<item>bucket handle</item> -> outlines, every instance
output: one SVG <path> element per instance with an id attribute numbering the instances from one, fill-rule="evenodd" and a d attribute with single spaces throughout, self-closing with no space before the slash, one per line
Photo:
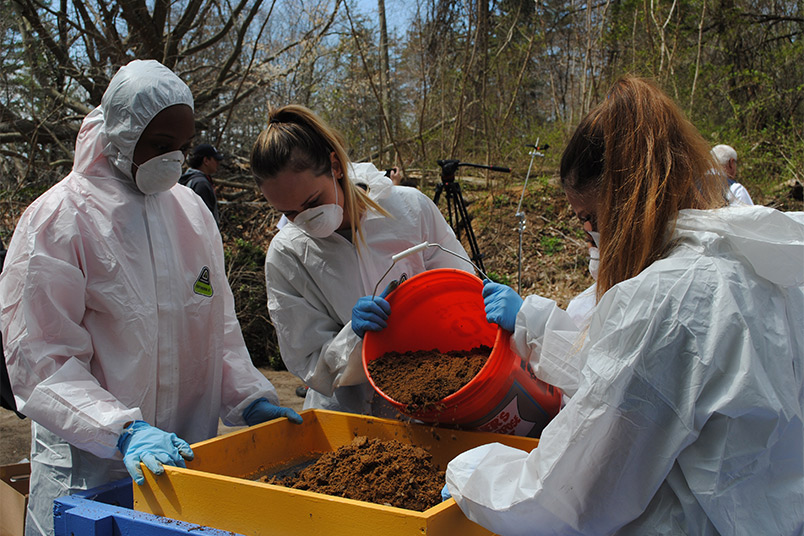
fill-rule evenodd
<path id="1" fill-rule="evenodd" d="M 437 243 L 431 243 L 426 241 L 414 246 L 392 256 L 392 263 L 383 275 L 378 281 L 371 295 L 372 299 L 375 297 L 380 284 L 391 270 L 397 261 L 412 254 L 423 250 L 429 247 L 436 247 L 447 253 L 452 255 L 469 263 L 486 279 L 489 279 L 487 275 L 473 262 L 469 258 L 447 249 Z"/>

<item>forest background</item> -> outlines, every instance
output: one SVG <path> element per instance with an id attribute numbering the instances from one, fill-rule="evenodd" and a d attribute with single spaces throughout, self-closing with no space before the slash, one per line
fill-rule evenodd
<path id="1" fill-rule="evenodd" d="M 563 304 L 591 283 L 583 235 L 554 179 L 562 147 L 578 120 L 603 97 L 611 83 L 626 72 L 652 78 L 678 103 L 709 142 L 731 144 L 739 153 L 740 180 L 758 204 L 799 211 L 804 157 L 804 10 L 802 0 L 497 0 L 228 0 L 0 0 L 0 153 L 0 239 L 7 246 L 19 216 L 33 199 L 66 175 L 71 167 L 75 138 L 82 119 L 97 104 L 115 70 L 132 59 L 156 59 L 176 71 L 194 91 L 198 142 L 211 142 L 227 155 L 216 180 L 221 206 L 221 231 L 239 318 L 255 364 L 282 368 L 266 306 L 262 265 L 278 216 L 261 198 L 248 169 L 249 151 L 271 107 L 295 102 L 310 107 L 345 135 L 354 161 L 372 161 L 380 168 L 399 167 L 407 179 L 432 197 L 443 182 L 438 160 L 454 159 L 464 164 L 509 167 L 510 174 L 461 165 L 456 179 L 471 216 L 468 225 L 454 222 L 465 242 L 467 226 L 473 230 L 488 274 L 528 294 L 538 292 Z M 444 195 L 438 204 L 448 217 Z"/>

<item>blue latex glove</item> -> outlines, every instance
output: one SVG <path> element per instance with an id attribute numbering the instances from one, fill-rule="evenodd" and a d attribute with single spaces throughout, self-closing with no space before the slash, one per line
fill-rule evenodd
<path id="1" fill-rule="evenodd" d="M 286 417 L 292 422 L 296 424 L 301 424 L 303 420 L 301 416 L 292 409 L 271 404 L 266 398 L 259 398 L 250 404 L 243 412 L 243 417 L 247 424 L 251 426 L 282 417 Z"/>
<path id="2" fill-rule="evenodd" d="M 448 489 L 448 488 L 447 484 L 445 484 L 441 491 L 442 502 L 452 498 L 452 497 Z"/>
<path id="3" fill-rule="evenodd" d="M 352 311 L 352 330 L 362 339 L 366 331 L 379 331 L 387 327 L 387 319 L 391 312 L 389 303 L 384 299 L 391 290 L 397 286 L 393 283 L 390 283 L 380 296 L 364 296 L 358 300 Z"/>
<path id="4" fill-rule="evenodd" d="M 139 485 L 144 484 L 145 479 L 140 465 L 141 461 L 154 475 L 160 475 L 164 473 L 163 463 L 179 467 L 186 467 L 184 460 L 192 460 L 194 456 L 193 452 L 189 444 L 172 433 L 166 432 L 143 421 L 137 420 L 124 429 L 117 442 L 117 447 L 121 451 L 126 468 L 134 481 Z"/>
<path id="5" fill-rule="evenodd" d="M 487 279 L 484 283 L 482 294 L 484 298 L 485 309 L 488 321 L 497 324 L 502 328 L 512 333 L 515 327 L 517 314 L 522 306 L 523 300 L 511 287 L 493 282 Z"/>

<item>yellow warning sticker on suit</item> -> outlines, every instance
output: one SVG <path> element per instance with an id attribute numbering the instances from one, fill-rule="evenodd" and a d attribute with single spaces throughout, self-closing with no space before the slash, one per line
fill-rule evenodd
<path id="1" fill-rule="evenodd" d="M 197 294 L 209 297 L 213 296 L 213 289 L 210 280 L 210 275 L 208 267 L 204 266 L 194 284 L 193 290 Z"/>

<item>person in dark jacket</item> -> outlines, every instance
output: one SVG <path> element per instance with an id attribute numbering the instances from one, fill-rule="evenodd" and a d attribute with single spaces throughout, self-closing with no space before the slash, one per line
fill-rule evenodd
<path id="1" fill-rule="evenodd" d="M 10 382 L 3 352 L 2 337 L 0 334 L 0 407 L 13 411 L 22 419 L 26 417 L 17 411 L 16 403 L 11 390 Z M 7 250 L 2 242 L 0 242 L 0 272 L 2 272 L 4 262 Z"/>
<path id="2" fill-rule="evenodd" d="M 215 218 L 216 223 L 220 222 L 215 190 L 212 177 L 217 172 L 220 162 L 225 157 L 211 144 L 204 143 L 197 146 L 188 160 L 190 168 L 181 176 L 179 183 L 190 188 L 201 197 Z"/>

